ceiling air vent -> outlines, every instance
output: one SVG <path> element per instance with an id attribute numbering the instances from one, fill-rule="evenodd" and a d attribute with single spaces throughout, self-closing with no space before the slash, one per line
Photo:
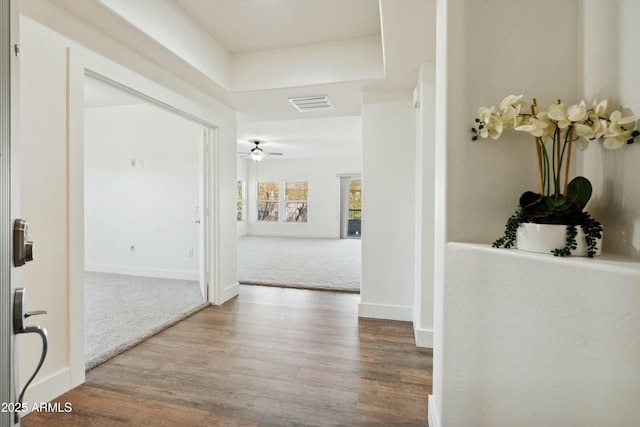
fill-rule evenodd
<path id="1" fill-rule="evenodd" d="M 331 101 L 328 96 L 313 96 L 315 97 L 294 98 L 288 99 L 294 106 L 298 111 L 303 112 L 329 110 L 333 108 L 333 105 Z"/>

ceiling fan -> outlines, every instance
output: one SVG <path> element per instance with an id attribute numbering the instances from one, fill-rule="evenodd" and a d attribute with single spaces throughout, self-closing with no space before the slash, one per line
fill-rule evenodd
<path id="1" fill-rule="evenodd" d="M 276 152 L 267 152 L 262 149 L 259 145 L 265 142 L 258 140 L 251 140 L 248 142 L 255 144 L 255 147 L 251 148 L 250 152 L 246 154 L 243 158 L 249 158 L 257 162 L 261 161 L 264 157 L 278 156 L 282 156 L 284 153 Z"/>

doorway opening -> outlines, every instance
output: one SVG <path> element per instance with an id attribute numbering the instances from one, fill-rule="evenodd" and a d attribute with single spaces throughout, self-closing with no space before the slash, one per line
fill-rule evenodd
<path id="1" fill-rule="evenodd" d="M 261 176 L 252 181 L 250 178 L 257 165 L 249 162 L 248 173 L 239 176 L 238 193 L 238 218 L 238 279 L 241 284 L 247 284 L 359 293 L 361 280 L 361 243 L 358 238 L 360 234 L 361 190 L 359 174 L 328 174 L 323 171 L 332 166 L 333 160 L 313 159 L 278 160 L 260 165 Z M 244 193 L 243 180 L 249 178 L 248 197 Z M 348 236 L 349 224 L 353 232 Z M 297 218 L 304 219 L 298 223 Z"/>
<path id="2" fill-rule="evenodd" d="M 360 239 L 362 235 L 362 181 L 360 176 L 341 176 L 340 179 L 340 235 L 341 239 Z"/>
<path id="3" fill-rule="evenodd" d="M 88 370 L 198 310 L 207 304 L 207 217 L 205 213 L 208 208 L 206 184 L 208 180 L 207 130 L 202 124 L 189 120 L 98 78 L 85 75 L 84 142 L 84 229 L 85 287 L 85 366 Z"/>

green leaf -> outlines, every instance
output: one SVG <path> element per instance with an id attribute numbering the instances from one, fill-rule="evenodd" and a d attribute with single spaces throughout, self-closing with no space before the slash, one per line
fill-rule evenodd
<path id="1" fill-rule="evenodd" d="M 535 193 L 531 191 L 526 191 L 528 192 L 523 193 L 520 198 L 519 203 L 521 207 L 526 208 L 530 207 L 532 205 L 537 204 L 541 202 L 543 198 L 544 197 L 539 194 Z"/>
<path id="2" fill-rule="evenodd" d="M 588 179 L 581 176 L 577 176 L 567 185 L 567 198 L 577 205 L 577 206 L 581 212 L 588 202 L 592 194 L 592 188 L 591 184 Z"/>

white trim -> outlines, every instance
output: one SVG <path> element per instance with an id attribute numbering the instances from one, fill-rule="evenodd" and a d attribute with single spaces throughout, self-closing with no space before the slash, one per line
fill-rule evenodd
<path id="1" fill-rule="evenodd" d="M 339 239 L 339 236 L 332 234 L 320 234 L 298 233 L 293 233 L 271 232 L 248 232 L 245 236 L 268 237 L 276 237 L 299 238 L 307 238 L 330 239 Z M 300 223 L 296 223 L 290 222 L 287 224 L 302 224 Z"/>
<path id="2" fill-rule="evenodd" d="M 416 342 L 417 347 L 429 348 L 433 348 L 434 334 L 433 330 L 427 329 L 417 328 L 414 322 L 414 335 Z"/>
<path id="3" fill-rule="evenodd" d="M 430 394 L 428 397 L 428 427 L 440 427 L 440 417 L 437 411 L 435 400 L 434 396 Z"/>
<path id="4" fill-rule="evenodd" d="M 225 288 L 222 292 L 222 298 L 220 304 L 222 304 L 238 295 L 239 295 L 239 283 L 237 282 Z"/>
<path id="5" fill-rule="evenodd" d="M 220 148 L 218 141 L 218 128 L 208 127 L 206 131 L 206 137 L 208 149 L 207 153 L 208 157 L 208 169 L 209 175 L 207 179 L 209 195 L 208 204 L 207 228 L 209 233 L 214 238 L 209 240 L 207 253 L 209 272 L 209 280 L 208 299 L 211 304 L 222 304 L 221 297 L 222 294 L 220 248 L 220 236 L 221 222 L 220 213 L 220 180 L 220 158 L 219 154 Z"/>
<path id="6" fill-rule="evenodd" d="M 67 316 L 69 364 L 71 371 L 69 389 L 79 385 L 85 382 L 85 343 L 84 268 L 85 264 L 84 241 L 84 85 L 84 67 L 79 55 L 68 47 L 67 52 L 67 174 L 67 228 L 68 232 L 67 251 L 68 283 L 68 301 Z"/>
<path id="7" fill-rule="evenodd" d="M 22 413 L 23 416 L 30 412 L 34 404 L 37 404 L 49 402 L 63 394 L 71 388 L 71 371 L 69 368 L 65 368 L 46 377 L 31 385 L 25 394 L 25 403 L 27 403 L 28 412 Z M 65 402 L 62 402 L 63 408 Z"/>
<path id="8" fill-rule="evenodd" d="M 22 285 L 19 280 L 19 274 L 8 255 L 11 251 L 12 241 L 10 230 L 13 225 L 14 218 L 18 218 L 20 213 L 20 147 L 19 140 L 20 118 L 20 61 L 14 50 L 14 46 L 20 46 L 20 6 L 19 1 L 4 1 L 0 7 L 0 55 L 2 59 L 0 70 L 0 110 L 2 125 L 0 132 L 0 149 L 3 153 L 0 165 L 0 221 L 3 231 L 0 242 L 4 255 L 0 263 L 0 278 L 2 282 L 0 293 L 0 305 L 2 312 L 0 326 L 0 352 L 3 358 L 0 370 L 0 402 L 7 403 L 16 400 L 20 385 L 20 360 L 24 350 L 12 332 L 11 317 L 15 288 Z M 14 413 L 2 412 L 0 416 L 0 425 L 14 426 Z"/>
<path id="9" fill-rule="evenodd" d="M 209 295 L 211 294 L 210 285 L 211 281 L 210 276 L 211 269 L 210 265 L 211 239 L 210 233 L 211 227 L 211 217 L 210 188 L 211 184 L 210 180 L 212 175 L 210 156 L 210 148 L 213 143 L 209 137 L 212 132 L 215 136 L 216 130 L 206 126 L 202 131 L 201 151 L 201 167 L 202 167 L 199 185 L 201 185 L 201 209 L 200 216 L 202 231 L 199 235 L 200 255 L 198 273 L 198 280 L 205 301 L 210 301 Z"/>
<path id="10" fill-rule="evenodd" d="M 413 307 L 391 305 L 364 303 L 359 303 L 358 310 L 358 316 L 361 317 L 373 318 L 390 320 L 409 321 L 413 320 Z"/>
<path id="11" fill-rule="evenodd" d="M 95 264 L 85 264 L 85 271 L 91 272 L 108 273 L 157 278 L 198 281 L 200 279 L 198 271 L 172 270 L 149 268 L 132 267 L 128 266 Z"/>

